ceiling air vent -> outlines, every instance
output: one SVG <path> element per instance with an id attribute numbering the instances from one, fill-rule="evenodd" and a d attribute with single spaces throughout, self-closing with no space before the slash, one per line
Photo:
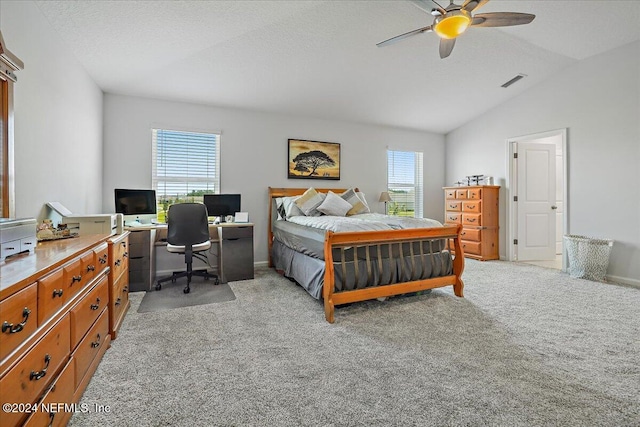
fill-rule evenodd
<path id="1" fill-rule="evenodd" d="M 510 86 L 525 77 L 526 77 L 526 74 L 519 73 L 519 74 L 514 77 L 508 81 L 501 85 L 501 87 L 506 88 Z"/>

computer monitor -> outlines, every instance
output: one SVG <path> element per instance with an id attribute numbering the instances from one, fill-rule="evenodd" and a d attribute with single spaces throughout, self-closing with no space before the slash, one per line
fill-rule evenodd
<path id="1" fill-rule="evenodd" d="M 157 218 L 156 195 L 155 190 L 135 189 L 114 189 L 115 201 L 115 211 L 124 215 L 125 225 L 137 221 L 144 224 L 155 222 Z"/>
<path id="2" fill-rule="evenodd" d="M 208 216 L 213 217 L 219 217 L 221 222 L 225 222 L 225 216 L 230 215 L 235 215 L 235 213 L 241 211 L 241 194 L 206 194 L 203 196 L 203 200 L 208 212 Z"/>

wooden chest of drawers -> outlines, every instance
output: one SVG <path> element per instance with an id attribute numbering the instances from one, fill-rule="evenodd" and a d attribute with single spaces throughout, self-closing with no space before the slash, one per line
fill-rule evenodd
<path id="1" fill-rule="evenodd" d="M 43 403 L 64 404 L 77 403 L 111 341 L 110 320 L 111 307 L 115 305 L 110 299 L 111 279 L 113 271 L 127 278 L 127 233 L 118 236 L 90 235 L 67 240 L 39 243 L 33 255 L 23 255 L 1 262 L 2 272 L 0 279 L 0 321 L 2 328 L 0 335 L 0 404 L 16 404 L 16 410 L 1 413 L 1 426 L 35 425 L 66 425 L 72 412 L 47 412 L 27 410 Z M 120 309 L 117 315 L 120 324 L 126 310 Z M 118 295 L 122 298 L 123 289 L 119 281 Z"/>
<path id="2" fill-rule="evenodd" d="M 445 187 L 445 223 L 456 224 L 463 224 L 463 229 L 461 233 L 463 250 L 466 257 L 482 260 L 490 260 L 499 259 L 499 246 L 498 242 L 499 236 L 499 186 L 471 186 L 467 187 Z"/>

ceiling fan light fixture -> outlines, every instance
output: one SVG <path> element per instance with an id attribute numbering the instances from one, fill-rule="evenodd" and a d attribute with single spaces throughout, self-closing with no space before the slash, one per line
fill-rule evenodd
<path id="1" fill-rule="evenodd" d="M 453 39 L 464 33 L 471 23 L 471 15 L 464 10 L 449 11 L 444 17 L 436 18 L 436 22 L 433 27 L 434 32 L 443 39 Z"/>

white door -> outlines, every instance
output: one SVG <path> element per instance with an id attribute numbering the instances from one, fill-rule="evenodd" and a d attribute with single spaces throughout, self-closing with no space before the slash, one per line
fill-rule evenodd
<path id="1" fill-rule="evenodd" d="M 549 260 L 555 260 L 556 250 L 556 144 L 529 142 L 519 142 L 516 144 L 517 160 L 516 166 L 517 172 L 517 230 L 516 237 L 517 241 L 516 250 L 518 261 Z"/>

